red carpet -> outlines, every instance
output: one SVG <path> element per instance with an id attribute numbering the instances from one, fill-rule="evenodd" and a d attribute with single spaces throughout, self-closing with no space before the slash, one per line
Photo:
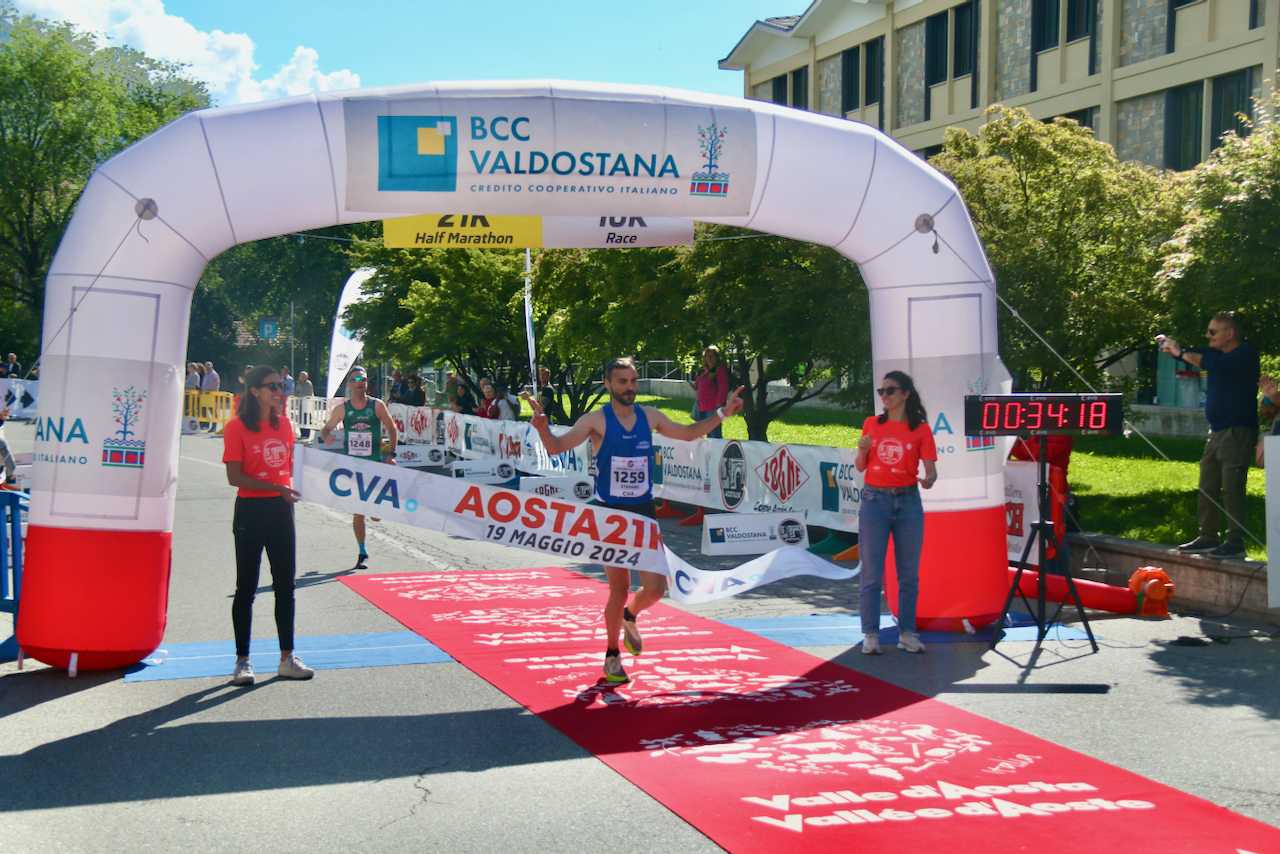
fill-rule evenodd
<path id="1" fill-rule="evenodd" d="M 603 683 L 600 609 L 605 601 L 605 585 L 561 568 L 519 571 L 347 577 L 340 580 L 560 730 L 730 852 L 769 852 L 796 845 L 808 852 L 916 850 L 958 854 L 1019 851 L 1042 852 L 1148 851 L 1223 854 L 1280 852 L 1280 831 L 1190 795 L 1002 725 L 740 630 L 660 605 L 640 617 L 647 652 L 634 661 L 623 653 L 632 682 L 616 688 Z"/>

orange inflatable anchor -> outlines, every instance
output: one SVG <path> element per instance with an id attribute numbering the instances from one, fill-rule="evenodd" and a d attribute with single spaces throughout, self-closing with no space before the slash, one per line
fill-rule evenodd
<path id="1" fill-rule="evenodd" d="M 1134 573 L 1129 582 L 1129 588 L 1136 596 L 1139 604 L 1138 616 L 1168 616 L 1168 601 L 1174 594 L 1174 584 L 1163 569 L 1151 566 L 1141 568 Z"/>

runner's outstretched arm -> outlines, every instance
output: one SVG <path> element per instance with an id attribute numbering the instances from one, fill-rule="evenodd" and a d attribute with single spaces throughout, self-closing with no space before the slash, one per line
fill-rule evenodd
<path id="1" fill-rule="evenodd" d="M 675 439 L 689 441 L 703 437 L 730 416 L 737 414 L 743 407 L 743 402 L 739 396 L 745 387 L 741 386 L 728 396 L 725 404 L 718 412 L 716 418 L 709 418 L 690 424 L 682 424 L 675 422 L 658 410 L 645 406 L 646 415 L 649 416 L 651 428 L 662 435 Z M 719 417 L 719 412 L 723 412 L 724 418 Z"/>
<path id="2" fill-rule="evenodd" d="M 529 392 L 525 391 L 520 396 L 529 403 L 534 413 L 530 423 L 538 434 L 548 454 L 554 456 L 577 447 L 592 437 L 595 432 L 603 433 L 602 428 L 597 428 L 597 423 L 603 419 L 598 410 L 583 416 L 567 433 L 557 436 L 549 430 L 550 423 L 543 407 Z"/>

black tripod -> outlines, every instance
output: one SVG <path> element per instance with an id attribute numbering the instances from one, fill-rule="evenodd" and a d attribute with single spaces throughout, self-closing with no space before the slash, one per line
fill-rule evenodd
<path id="1" fill-rule="evenodd" d="M 1088 636 L 1094 654 L 1098 652 L 1098 647 L 1082 605 L 1068 561 L 1061 561 L 1068 590 L 1068 598 L 1055 603 L 1057 607 L 1052 616 L 1047 618 L 1047 586 L 1046 557 L 1047 547 L 1052 544 L 1060 556 L 1064 554 L 1063 544 L 1053 525 L 1047 458 L 1048 441 L 1046 436 L 1040 436 L 1037 466 L 1037 494 L 1038 520 L 1031 525 L 1031 534 L 1017 563 L 1017 570 L 1001 613 L 1001 624 L 997 626 L 989 645 L 992 650 L 1004 636 L 1003 623 L 1015 596 L 1019 596 L 1030 611 L 1034 610 L 1034 617 L 1038 630 L 1036 643 L 1031 658 L 1032 663 L 1036 659 L 1049 628 L 1058 618 L 1068 601 L 1074 601 L 1082 625 Z M 1032 566 L 1026 561 L 1033 547 L 1038 549 L 1039 569 L 1036 604 L 1034 609 L 1020 589 L 1021 574 Z"/>

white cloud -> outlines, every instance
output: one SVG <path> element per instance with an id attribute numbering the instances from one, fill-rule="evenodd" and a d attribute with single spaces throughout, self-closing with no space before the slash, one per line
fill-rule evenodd
<path id="1" fill-rule="evenodd" d="M 321 70 L 318 53 L 310 47 L 298 46 L 290 60 L 271 77 L 254 76 L 260 67 L 254 60 L 255 43 L 247 34 L 200 31 L 180 17 L 165 13 L 163 0 L 16 0 L 15 5 L 20 12 L 55 21 L 66 21 L 111 43 L 127 45 L 154 57 L 189 64 L 188 74 L 206 82 L 215 102 L 221 106 L 272 99 L 311 92 L 359 87 L 360 77 L 348 69 L 326 73 Z"/>

